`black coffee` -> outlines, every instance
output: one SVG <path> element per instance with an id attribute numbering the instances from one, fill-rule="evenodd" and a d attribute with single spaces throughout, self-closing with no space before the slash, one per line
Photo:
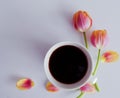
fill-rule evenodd
<path id="1" fill-rule="evenodd" d="M 78 48 L 74 46 L 68 45 L 60 47 L 54 51 L 50 58 L 49 63 L 49 68 L 52 75 L 56 80 L 65 84 L 71 84 L 77 82 L 82 79 L 85 75 L 87 71 L 88 65 L 88 63 L 86 55 Z"/>

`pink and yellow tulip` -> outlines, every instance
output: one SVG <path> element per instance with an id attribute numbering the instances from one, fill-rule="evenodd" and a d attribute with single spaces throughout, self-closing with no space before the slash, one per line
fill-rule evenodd
<path id="1" fill-rule="evenodd" d="M 91 38 L 91 42 L 94 47 L 98 48 L 98 55 L 96 65 L 93 72 L 93 75 L 95 75 L 98 68 L 99 61 L 100 57 L 100 53 L 102 48 L 107 45 L 108 41 L 108 37 L 107 32 L 106 30 L 96 30 L 92 32 Z"/>
<path id="2" fill-rule="evenodd" d="M 79 96 L 76 97 L 78 98 L 82 98 L 85 93 L 92 93 L 96 92 L 96 88 L 95 84 L 94 84 L 90 82 L 88 84 L 87 82 L 84 86 L 83 85 L 80 89 L 81 92 Z"/>
<path id="3" fill-rule="evenodd" d="M 105 30 L 96 30 L 92 32 L 91 38 L 91 42 L 93 46 L 99 49 L 101 49 L 105 46 L 106 46 L 108 42 L 108 38 L 107 31 Z"/>
<path id="4" fill-rule="evenodd" d="M 87 38 L 86 37 L 86 33 L 85 35 L 86 31 L 87 31 L 91 28 L 92 24 L 92 19 L 91 18 L 86 11 L 81 11 L 81 10 L 77 12 L 73 15 L 73 21 L 75 29 L 78 30 L 78 31 L 83 33 L 84 34 L 84 38 L 85 44 L 87 49 L 88 47 Z"/>
<path id="5" fill-rule="evenodd" d="M 107 62 L 108 63 L 117 61 L 119 57 L 119 55 L 116 51 L 108 50 L 110 51 L 106 51 L 105 54 L 104 52 L 101 58 L 102 62 Z"/>
<path id="6" fill-rule="evenodd" d="M 51 83 L 52 82 L 47 82 L 46 87 L 47 91 L 52 92 L 56 92 L 60 90 Z"/>
<path id="7" fill-rule="evenodd" d="M 82 90 L 80 91 L 87 93 L 94 93 L 96 91 L 95 86 L 91 83 L 87 83 L 79 89 Z"/>
<path id="8" fill-rule="evenodd" d="M 74 25 L 74 26 L 77 30 L 81 32 L 85 32 L 89 30 L 91 28 L 92 24 L 92 19 L 91 18 L 86 11 L 79 11 L 75 13 L 73 17 Z"/>
<path id="9" fill-rule="evenodd" d="M 18 80 L 16 86 L 19 90 L 27 90 L 33 87 L 34 85 L 34 83 L 31 79 L 25 78 Z"/>

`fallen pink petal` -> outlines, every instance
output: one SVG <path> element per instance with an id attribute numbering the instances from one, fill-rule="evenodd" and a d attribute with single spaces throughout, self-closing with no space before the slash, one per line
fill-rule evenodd
<path id="1" fill-rule="evenodd" d="M 47 82 L 46 87 L 47 91 L 52 92 L 56 92 L 60 90 L 51 83 L 52 82 Z"/>
<path id="2" fill-rule="evenodd" d="M 102 62 L 104 62 L 108 63 L 117 61 L 119 57 L 119 55 L 116 51 L 110 50 L 108 51 L 107 51 L 104 53 L 103 54 L 101 58 Z"/>
<path id="3" fill-rule="evenodd" d="M 34 85 L 34 83 L 31 79 L 25 78 L 18 80 L 16 84 L 16 87 L 20 90 L 27 90 L 33 87 Z"/>

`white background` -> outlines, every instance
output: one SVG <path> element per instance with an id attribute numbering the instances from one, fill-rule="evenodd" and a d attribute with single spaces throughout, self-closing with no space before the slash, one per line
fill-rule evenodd
<path id="1" fill-rule="evenodd" d="M 72 18 L 74 13 L 79 10 L 85 10 L 89 13 L 93 20 L 93 25 L 91 29 L 87 34 L 88 35 L 95 29 L 106 29 L 108 32 L 110 40 L 108 46 L 104 48 L 102 52 L 109 50 L 114 50 L 120 53 L 119 37 L 120 35 L 120 11 L 119 13 L 120 5 L 120 0 L 0 0 L 0 98 L 76 98 L 77 95 L 79 95 L 79 91 L 62 91 L 55 93 L 50 93 L 46 91 L 45 86 L 46 82 L 48 81 L 44 71 L 44 57 L 49 48 L 56 43 L 63 41 L 73 41 L 84 45 L 82 34 L 78 33 L 73 26 L 72 22 Z M 85 94 L 84 98 L 120 98 L 119 92 L 120 88 L 119 82 L 120 84 L 120 61 L 113 63 L 109 64 L 101 63 L 97 74 L 99 86 L 100 86 L 101 90 L 99 93 L 91 94 Z M 34 80 L 35 86 L 31 89 L 27 91 L 21 91 L 16 88 L 16 81 L 19 79 L 25 77 L 30 78 Z M 91 52 L 94 62 L 95 62 L 97 54 L 97 49 L 93 48 L 89 42 L 90 47 L 89 50 Z"/>

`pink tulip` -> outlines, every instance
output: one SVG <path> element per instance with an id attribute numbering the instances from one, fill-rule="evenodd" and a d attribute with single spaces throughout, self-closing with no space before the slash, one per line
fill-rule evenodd
<path id="1" fill-rule="evenodd" d="M 88 83 L 86 84 L 80 88 L 81 91 L 87 93 L 94 93 L 96 91 L 95 87 L 92 83 Z"/>
<path id="2" fill-rule="evenodd" d="M 86 11 L 79 11 L 75 13 L 73 17 L 74 25 L 74 26 L 77 30 L 81 32 L 85 32 L 89 30 L 91 28 L 92 24 L 92 19 L 91 18 Z"/>
<path id="3" fill-rule="evenodd" d="M 103 53 L 102 58 L 101 57 L 102 62 L 107 62 L 108 63 L 117 61 L 119 57 L 119 54 L 115 51 L 109 50 L 111 51 L 105 51 L 107 52 Z"/>
<path id="4" fill-rule="evenodd" d="M 96 30 L 92 32 L 91 38 L 91 42 L 93 46 L 99 49 L 98 51 L 98 55 L 95 68 L 94 67 L 93 75 L 95 75 L 97 71 L 100 57 L 100 53 L 102 48 L 107 45 L 108 41 L 108 37 L 107 32 L 106 30 Z"/>
<path id="5" fill-rule="evenodd" d="M 105 46 L 106 46 L 108 42 L 108 38 L 107 31 L 105 30 L 96 30 L 92 32 L 91 38 L 91 42 L 93 46 L 99 49 L 101 49 Z"/>
<path id="6" fill-rule="evenodd" d="M 84 86 L 83 85 L 80 89 L 81 92 L 79 96 L 76 97 L 78 98 L 82 98 L 85 93 L 92 93 L 96 92 L 96 84 L 94 84 L 90 82 L 88 84 L 87 82 Z"/>
<path id="7" fill-rule="evenodd" d="M 84 39 L 86 47 L 87 49 L 88 47 L 88 45 L 86 36 L 85 32 L 89 30 L 91 28 L 92 24 L 92 19 L 91 18 L 86 11 L 80 11 L 76 12 L 73 16 L 73 21 L 75 29 L 79 30 L 78 31 L 83 33 L 84 35 Z"/>
<path id="8" fill-rule="evenodd" d="M 52 92 L 56 92 L 60 90 L 51 83 L 52 82 L 47 82 L 46 87 L 47 91 Z"/>
<path id="9" fill-rule="evenodd" d="M 27 90 L 33 87 L 34 85 L 34 83 L 31 79 L 25 78 L 18 80 L 16 86 L 19 90 Z"/>

